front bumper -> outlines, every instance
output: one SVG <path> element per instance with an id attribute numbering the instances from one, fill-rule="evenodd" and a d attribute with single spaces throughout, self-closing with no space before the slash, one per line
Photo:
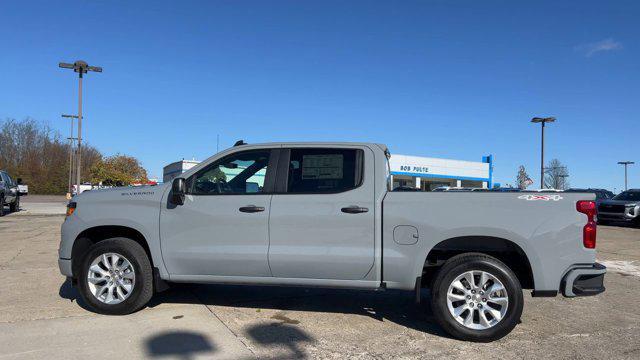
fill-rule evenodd
<path id="1" fill-rule="evenodd" d="M 73 276 L 72 271 L 72 263 L 71 259 L 58 258 L 58 263 L 61 274 L 68 277 L 72 277 Z"/>
<path id="2" fill-rule="evenodd" d="M 635 221 L 638 216 L 638 212 L 634 208 L 626 208 L 624 212 L 603 212 L 599 211 L 597 215 L 598 220 L 613 221 L 627 222 L 631 222 Z"/>
<path id="3" fill-rule="evenodd" d="M 588 296 L 598 295 L 606 290 L 603 284 L 604 276 L 606 272 L 606 267 L 598 262 L 591 265 L 574 265 L 565 275 L 561 283 L 561 292 L 565 297 Z"/>

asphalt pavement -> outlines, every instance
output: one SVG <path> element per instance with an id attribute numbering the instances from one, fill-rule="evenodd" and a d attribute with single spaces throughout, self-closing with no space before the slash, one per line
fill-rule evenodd
<path id="1" fill-rule="evenodd" d="M 167 358 L 184 359 L 207 358 L 234 359 L 268 358 L 375 359 L 453 358 L 550 359 L 640 359 L 640 309 L 636 301 L 640 295 L 640 229 L 618 227 L 598 227 L 598 259 L 610 268 L 605 280 L 606 292 L 596 297 L 580 298 L 531 298 L 528 291 L 522 321 L 508 337 L 489 344 L 468 343 L 449 338 L 435 323 L 428 305 L 415 305 L 411 293 L 392 291 L 384 292 L 272 287 L 207 285 L 179 285 L 155 297 L 149 307 L 128 316 L 105 316 L 92 313 L 79 298 L 77 292 L 57 270 L 57 254 L 60 226 L 64 218 L 46 209 L 49 205 L 64 210 L 64 198 L 46 200 L 33 197 L 34 201 L 22 201 L 30 213 L 10 214 L 0 219 L 0 359 L 80 358 Z"/>

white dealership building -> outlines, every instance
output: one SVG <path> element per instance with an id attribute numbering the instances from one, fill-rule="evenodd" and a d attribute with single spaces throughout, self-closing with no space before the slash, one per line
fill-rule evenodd
<path id="1" fill-rule="evenodd" d="M 489 188 L 493 187 L 493 155 L 483 157 L 481 162 L 458 160 L 391 154 L 390 164 L 393 188 L 402 187 L 416 188 L 425 191 L 429 191 L 441 186 L 484 188 Z"/>
<path id="2" fill-rule="evenodd" d="M 437 158 L 402 155 L 391 155 L 390 166 L 393 188 L 402 187 L 415 188 L 424 191 L 430 191 L 440 186 L 486 188 L 493 188 L 493 155 L 485 156 L 478 162 Z M 163 182 L 169 182 L 175 177 L 191 168 L 200 162 L 195 160 L 181 160 L 165 166 L 163 172 Z"/>

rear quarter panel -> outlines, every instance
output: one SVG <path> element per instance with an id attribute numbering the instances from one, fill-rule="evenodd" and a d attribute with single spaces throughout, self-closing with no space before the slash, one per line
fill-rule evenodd
<path id="1" fill-rule="evenodd" d="M 595 200 L 594 194 L 561 193 L 555 194 L 470 192 L 466 193 L 428 192 L 389 192 L 383 201 L 383 278 L 389 288 L 410 289 L 414 287 L 416 277 L 421 275 L 423 265 L 429 252 L 437 244 L 448 239 L 464 236 L 487 236 L 505 239 L 517 244 L 527 256 L 532 268 L 536 290 L 558 290 L 562 276 L 570 265 L 581 263 L 594 263 L 596 250 L 584 249 L 582 242 L 582 230 L 587 218 L 576 210 L 577 200 Z M 393 240 L 394 228 L 399 225 L 410 225 L 418 228 L 418 242 L 413 245 L 400 245 Z M 525 195 L 558 195 L 557 200 L 533 199 Z"/>

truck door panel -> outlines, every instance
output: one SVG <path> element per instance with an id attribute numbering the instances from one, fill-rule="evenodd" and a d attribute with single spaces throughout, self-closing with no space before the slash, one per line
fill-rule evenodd
<path id="1" fill-rule="evenodd" d="M 282 149 L 285 161 L 281 155 L 277 186 L 285 186 L 284 194 L 275 194 L 271 202 L 269 262 L 273 275 L 277 277 L 352 280 L 363 279 L 374 265 L 374 174 L 373 153 L 368 149 L 302 148 Z M 287 165 L 283 170 L 283 160 Z M 285 181 L 281 178 L 286 175 Z"/>
<path id="2" fill-rule="evenodd" d="M 209 165 L 187 179 L 188 194 L 183 205 L 163 208 L 160 222 L 162 253 L 169 273 L 177 275 L 259 276 L 271 276 L 267 260 L 268 242 L 268 222 L 270 210 L 271 191 L 268 179 L 275 170 L 275 164 L 269 161 L 271 150 L 251 150 L 232 154 Z"/>

